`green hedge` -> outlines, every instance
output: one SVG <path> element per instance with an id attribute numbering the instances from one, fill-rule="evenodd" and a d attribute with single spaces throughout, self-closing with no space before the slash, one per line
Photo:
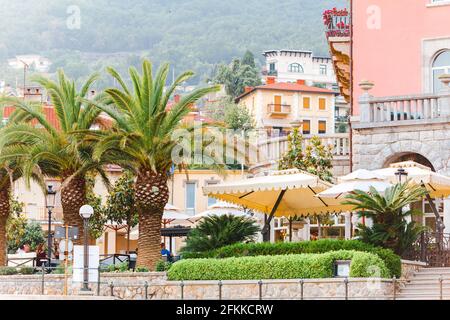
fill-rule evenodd
<path id="1" fill-rule="evenodd" d="M 333 264 L 335 260 L 352 260 L 350 267 L 350 277 L 362 277 L 379 276 L 383 278 L 389 278 L 390 274 L 383 260 L 376 255 L 371 253 L 356 251 L 341 250 L 318 254 L 299 254 L 272 256 L 236 257 L 221 259 L 193 259 L 181 260 L 173 264 L 168 271 L 168 280 L 247 280 L 270 279 L 297 279 L 320 278 L 328 278 L 333 277 Z M 374 270 L 379 270 L 378 274 L 374 276 Z"/>
<path id="2" fill-rule="evenodd" d="M 369 244 L 356 240 L 344 240 L 323 239 L 315 241 L 308 241 L 284 243 L 283 242 L 275 243 L 270 243 L 266 242 L 260 243 L 239 243 L 227 246 L 211 251 L 200 253 L 191 253 L 187 252 L 183 253 L 183 259 L 206 258 L 223 258 L 234 257 L 276 255 L 298 254 L 311 253 L 323 253 L 331 251 L 346 250 L 353 250 L 373 253 L 379 256 L 385 263 L 389 271 L 391 276 L 396 276 L 398 279 L 401 275 L 401 262 L 400 257 L 393 253 L 391 250 L 373 246 Z"/>

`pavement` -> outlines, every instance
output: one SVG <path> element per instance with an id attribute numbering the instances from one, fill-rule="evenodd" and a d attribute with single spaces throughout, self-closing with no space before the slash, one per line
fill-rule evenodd
<path id="1" fill-rule="evenodd" d="M 106 296 L 93 296 L 83 295 L 79 296 L 79 295 L 72 296 L 52 295 L 0 295 L 0 300 L 114 300 L 114 297 Z"/>

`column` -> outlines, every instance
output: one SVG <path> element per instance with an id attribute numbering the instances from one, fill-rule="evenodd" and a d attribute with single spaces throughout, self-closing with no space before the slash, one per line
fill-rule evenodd
<path id="1" fill-rule="evenodd" d="M 441 107 L 441 108 L 440 112 L 441 116 L 450 116 L 450 74 L 441 74 L 443 75 L 439 76 L 439 80 L 443 83 L 443 87 L 439 93 L 440 93 L 439 103 Z"/>
<path id="2" fill-rule="evenodd" d="M 445 227 L 444 232 L 445 233 L 450 233 L 450 197 L 449 197 L 445 199 L 444 200 L 444 213 L 443 222 Z"/>
<path id="3" fill-rule="evenodd" d="M 369 92 L 374 86 L 373 82 L 367 81 L 361 81 L 359 85 L 362 90 L 364 90 L 364 91 L 363 95 L 359 98 L 360 114 L 360 122 L 366 123 L 371 121 L 370 112 L 370 100 L 372 97 L 369 93 Z"/>
<path id="4" fill-rule="evenodd" d="M 309 241 L 310 239 L 310 222 L 309 218 L 305 218 L 306 222 L 303 229 L 303 236 L 304 240 Z"/>
<path id="5" fill-rule="evenodd" d="M 344 215 L 345 219 L 345 238 L 346 240 L 351 239 L 351 230 L 352 226 L 351 221 L 351 214 L 350 212 L 346 212 Z"/>

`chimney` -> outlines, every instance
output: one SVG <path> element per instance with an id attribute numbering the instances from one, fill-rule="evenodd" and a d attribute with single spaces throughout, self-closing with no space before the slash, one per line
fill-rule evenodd
<path id="1" fill-rule="evenodd" d="M 181 97 L 180 96 L 179 94 L 175 94 L 174 97 L 174 102 L 177 103 L 179 102 Z"/>
<path id="2" fill-rule="evenodd" d="M 299 79 L 295 82 L 299 85 L 305 85 L 305 80 Z"/>
<path id="3" fill-rule="evenodd" d="M 276 79 L 276 78 L 272 76 L 268 76 L 266 79 L 266 84 L 274 84 Z"/>
<path id="4" fill-rule="evenodd" d="M 244 89 L 244 93 L 247 93 L 249 92 L 254 88 L 250 86 L 245 86 Z"/>

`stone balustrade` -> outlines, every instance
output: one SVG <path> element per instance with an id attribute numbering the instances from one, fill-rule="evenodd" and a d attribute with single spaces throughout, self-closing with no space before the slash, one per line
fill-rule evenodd
<path id="1" fill-rule="evenodd" d="M 373 126 L 377 127 L 384 126 L 413 125 L 423 123 L 431 123 L 448 122 L 450 119 L 450 96 L 449 75 L 444 75 L 441 80 L 444 84 L 443 88 L 439 93 L 431 94 L 423 94 L 402 96 L 376 97 L 372 96 L 369 92 L 375 85 L 369 81 L 362 81 L 359 86 L 364 90 L 364 94 L 359 98 L 360 114 L 359 122 L 353 127 L 357 129 L 364 127 Z"/>

